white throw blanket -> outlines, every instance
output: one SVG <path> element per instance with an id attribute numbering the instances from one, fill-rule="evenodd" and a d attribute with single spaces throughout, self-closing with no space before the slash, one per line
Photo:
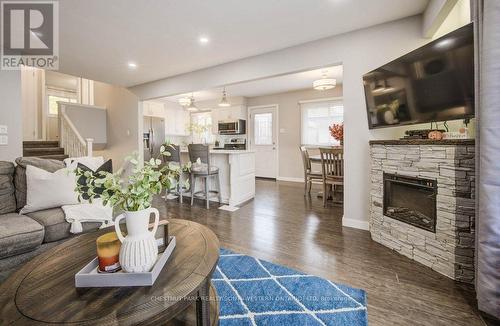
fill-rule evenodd
<path id="1" fill-rule="evenodd" d="M 102 201 L 99 199 L 95 199 L 92 204 L 88 203 L 88 202 L 80 204 L 74 205 L 65 205 L 61 207 L 64 212 L 66 221 L 71 224 L 70 233 L 79 233 L 83 232 L 82 222 L 98 222 L 102 223 L 100 229 L 108 226 L 114 225 L 112 213 L 113 213 L 113 209 L 111 207 L 102 205 Z"/>

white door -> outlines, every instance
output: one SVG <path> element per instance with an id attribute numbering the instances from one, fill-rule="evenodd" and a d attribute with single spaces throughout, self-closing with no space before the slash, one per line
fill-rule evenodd
<path id="1" fill-rule="evenodd" d="M 277 128 L 278 124 L 277 119 L 277 106 L 264 106 L 260 107 L 249 107 L 250 121 L 249 128 L 250 146 L 255 152 L 255 160 L 256 162 L 255 173 L 257 177 L 270 178 L 277 178 L 278 155 L 277 138 Z"/>

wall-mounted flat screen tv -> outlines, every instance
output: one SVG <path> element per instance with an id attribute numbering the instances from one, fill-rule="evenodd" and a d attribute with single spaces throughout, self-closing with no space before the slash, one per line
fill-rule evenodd
<path id="1" fill-rule="evenodd" d="M 474 114 L 474 58 L 473 27 L 471 23 L 425 45 L 383 66 L 368 73 L 363 76 L 369 127 L 370 129 L 457 119 L 473 118 Z"/>

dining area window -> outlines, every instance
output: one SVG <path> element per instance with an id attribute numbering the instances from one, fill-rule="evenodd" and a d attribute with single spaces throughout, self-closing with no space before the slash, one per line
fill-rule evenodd
<path id="1" fill-rule="evenodd" d="M 335 123 L 343 123 L 343 104 L 342 99 L 329 99 L 327 100 L 301 101 L 299 103 L 301 114 L 301 141 L 302 145 L 311 146 L 336 146 L 340 145 L 340 142 L 334 139 L 331 135 L 328 127 Z"/>

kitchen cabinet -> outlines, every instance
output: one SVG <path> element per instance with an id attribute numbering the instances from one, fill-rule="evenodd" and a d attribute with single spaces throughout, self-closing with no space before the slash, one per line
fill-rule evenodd
<path id="1" fill-rule="evenodd" d="M 143 103 L 143 115 L 146 116 L 159 117 L 163 118 L 165 115 L 165 111 L 164 104 L 162 103 L 150 101 L 146 101 L 144 102 Z"/>
<path id="2" fill-rule="evenodd" d="M 170 107 L 165 107 L 166 134 L 166 135 L 187 136 L 189 135 L 189 130 L 190 116 L 188 112 L 182 108 Z"/>
<path id="3" fill-rule="evenodd" d="M 212 110 L 212 131 L 214 134 L 218 134 L 218 121 L 230 121 L 240 119 L 247 120 L 247 107 L 243 105 L 236 105 L 238 106 L 233 106 L 226 108 L 216 108 Z"/>

